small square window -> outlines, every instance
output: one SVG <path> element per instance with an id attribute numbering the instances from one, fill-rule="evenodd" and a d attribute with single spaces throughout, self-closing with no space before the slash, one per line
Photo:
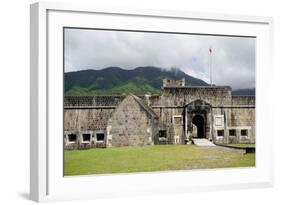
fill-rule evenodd
<path id="1" fill-rule="evenodd" d="M 90 136 L 92 135 L 88 134 L 83 134 L 82 137 L 83 137 L 83 141 L 90 141 Z"/>
<path id="2" fill-rule="evenodd" d="M 76 134 L 69 134 L 68 137 L 68 141 L 71 142 L 76 142 L 77 138 Z"/>
<path id="3" fill-rule="evenodd" d="M 236 130 L 234 129 L 230 129 L 229 132 L 229 136 L 236 136 Z"/>
<path id="4" fill-rule="evenodd" d="M 224 130 L 217 130 L 217 136 L 221 136 L 219 137 L 224 136 Z"/>
<path id="5" fill-rule="evenodd" d="M 104 141 L 104 136 L 105 138 L 104 133 L 97 133 L 96 136 L 97 137 L 97 141 Z"/>
<path id="6" fill-rule="evenodd" d="M 241 136 L 248 136 L 248 130 L 244 129 L 242 129 L 241 132 Z"/>

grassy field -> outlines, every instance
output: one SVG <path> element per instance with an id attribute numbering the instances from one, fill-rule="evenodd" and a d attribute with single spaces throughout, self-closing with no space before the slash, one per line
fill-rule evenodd
<path id="1" fill-rule="evenodd" d="M 195 145 L 159 145 L 155 146 L 112 148 L 64 151 L 64 176 L 98 174 L 113 173 L 147 172 L 153 171 L 176 170 L 215 168 L 244 167 L 255 166 L 255 154 L 243 154 L 218 147 L 199 147 Z"/>

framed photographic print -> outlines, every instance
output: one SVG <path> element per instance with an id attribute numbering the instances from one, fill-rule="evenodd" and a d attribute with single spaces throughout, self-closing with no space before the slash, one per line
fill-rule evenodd
<path id="1" fill-rule="evenodd" d="M 271 134 L 270 111 L 263 108 L 270 106 L 270 97 L 265 85 L 270 81 L 272 34 L 272 19 L 268 17 L 257 17 L 194 13 L 190 12 L 100 8 L 89 5 L 74 5 L 47 3 L 31 4 L 31 136 L 30 141 L 31 179 L 30 196 L 33 201 L 45 201 L 108 197 L 210 190 L 273 186 L 273 172 L 272 150 L 273 138 Z"/>

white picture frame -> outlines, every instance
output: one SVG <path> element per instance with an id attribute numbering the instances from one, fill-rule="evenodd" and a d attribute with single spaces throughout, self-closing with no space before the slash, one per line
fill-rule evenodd
<path id="1" fill-rule="evenodd" d="M 191 191 L 199 191 L 259 187 L 266 187 L 273 186 L 273 132 L 270 136 L 271 118 L 272 114 L 270 110 L 259 109 L 263 107 L 270 107 L 270 95 L 265 86 L 270 80 L 269 70 L 272 70 L 273 19 L 269 17 L 260 17 L 176 11 L 166 11 L 111 8 L 98 8 L 93 5 L 54 3 L 44 3 L 31 4 L 30 26 L 30 52 L 31 56 L 30 63 L 31 70 L 30 97 L 30 116 L 31 120 L 30 135 L 30 198 L 36 202 L 45 201 L 80 199 L 92 199 L 108 197 L 173 193 L 179 193 Z M 63 138 L 63 103 L 63 86 L 62 82 L 63 72 L 63 60 L 62 37 L 63 27 L 75 27 L 136 30 L 197 33 L 244 36 L 257 36 L 256 57 L 256 102 L 257 128 L 256 147 L 257 151 L 255 168 L 245 168 L 163 172 L 122 174 L 112 174 L 95 176 L 63 177 L 63 152 L 62 148 Z M 266 139 L 261 136 L 267 135 Z"/>

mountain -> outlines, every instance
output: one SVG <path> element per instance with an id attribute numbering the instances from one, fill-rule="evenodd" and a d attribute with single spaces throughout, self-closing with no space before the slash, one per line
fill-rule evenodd
<path id="1" fill-rule="evenodd" d="M 255 88 L 252 88 L 248 89 L 242 89 L 234 90 L 232 91 L 232 95 L 237 96 L 255 96 Z"/>
<path id="2" fill-rule="evenodd" d="M 162 80 L 165 78 L 172 79 L 180 79 L 185 78 L 186 84 L 190 85 L 205 86 L 209 84 L 201 80 L 186 74 L 182 71 L 180 69 L 174 68 L 168 70 L 156 67 L 147 66 L 145 67 L 138 67 L 134 69 L 130 70 L 126 70 L 119 67 L 109 67 L 99 70 L 84 70 L 73 72 L 68 72 L 64 74 L 64 87 L 65 95 L 109 95 L 116 94 L 116 95 L 133 93 L 141 95 L 146 93 L 157 94 L 161 93 Z"/>

